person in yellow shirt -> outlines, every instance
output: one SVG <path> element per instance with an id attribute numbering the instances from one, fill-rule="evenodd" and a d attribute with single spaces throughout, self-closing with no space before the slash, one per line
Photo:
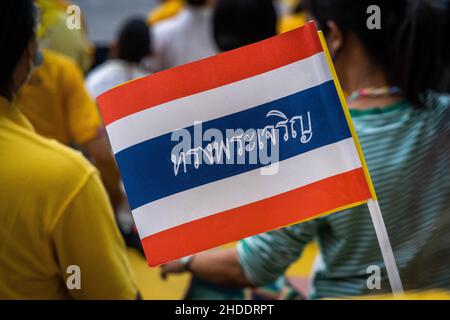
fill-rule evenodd
<path id="1" fill-rule="evenodd" d="M 32 0 L 3 0 L 0 5 L 0 41 L 5 49 L 0 52 L 0 150 L 0 299 L 134 299 L 140 296 L 127 259 L 124 243 L 116 226 L 112 210 L 96 170 L 81 154 L 64 146 L 56 141 L 47 139 L 35 133 L 31 125 L 16 105 L 14 97 L 26 81 L 37 62 L 38 52 L 35 34 L 35 11 Z"/>
<path id="2" fill-rule="evenodd" d="M 65 0 L 34 0 L 41 13 L 41 23 L 38 32 L 40 44 L 43 47 L 60 53 L 72 58 L 83 72 L 87 72 L 92 65 L 94 52 L 94 46 L 88 38 L 86 32 L 86 24 L 82 14 L 80 18 L 80 29 L 69 29 L 66 24 L 68 16 L 66 10 L 71 3 Z"/>
<path id="3" fill-rule="evenodd" d="M 85 89 L 83 75 L 75 63 L 70 59 L 53 51 L 42 49 L 43 63 L 35 70 L 27 84 L 20 91 L 18 101 L 24 114 L 32 123 L 36 131 L 46 137 L 55 139 L 66 145 L 73 144 L 82 145 L 96 137 L 102 124 L 95 102 L 89 95 Z"/>
<path id="4" fill-rule="evenodd" d="M 36 69 L 29 81 L 22 89 L 17 98 L 17 102 L 25 116 L 30 120 L 37 133 L 49 138 L 55 139 L 63 144 L 79 148 L 86 154 L 100 171 L 102 179 L 108 192 L 112 203 L 115 208 L 123 201 L 124 197 L 120 185 L 120 175 L 110 149 L 109 143 L 95 102 L 85 88 L 83 76 L 77 65 L 69 58 L 49 50 L 43 50 L 43 64 Z"/>
<path id="5" fill-rule="evenodd" d="M 300 0 L 293 8 L 290 12 L 284 15 L 280 20 L 278 27 L 278 33 L 282 33 L 290 31 L 299 27 L 300 27 L 306 23 L 306 18 L 307 20 L 306 14 L 303 3 Z"/>
<path id="6" fill-rule="evenodd" d="M 182 9 L 184 5 L 184 0 L 162 0 L 159 6 L 150 11 L 148 15 L 147 21 L 149 25 L 153 25 L 159 22 L 173 17 L 177 15 Z"/>

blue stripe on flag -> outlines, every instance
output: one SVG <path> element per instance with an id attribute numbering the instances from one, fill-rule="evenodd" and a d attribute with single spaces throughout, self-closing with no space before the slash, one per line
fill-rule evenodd
<path id="1" fill-rule="evenodd" d="M 188 165 L 188 171 L 184 172 L 181 164 L 178 175 L 174 175 L 174 166 L 170 158 L 173 147 L 179 142 L 171 141 L 171 132 L 144 142 L 135 145 L 116 154 L 116 159 L 119 166 L 131 208 L 134 209 L 146 204 L 176 193 L 263 167 L 263 164 L 219 165 L 201 164 L 198 169 L 194 169 L 192 165 Z M 282 118 L 266 118 L 269 111 L 274 110 L 280 111 L 290 119 L 297 115 L 302 115 L 306 125 L 306 113 L 310 111 L 312 130 L 313 134 L 311 140 L 305 144 L 300 143 L 299 138 L 283 141 L 284 129 L 280 129 L 280 151 L 279 160 L 281 161 L 329 144 L 352 137 L 332 80 L 320 85 L 280 99 L 275 101 L 217 119 L 202 123 L 203 134 L 208 128 L 215 128 L 221 130 L 225 138 L 225 129 L 261 129 L 270 124 L 277 124 Z M 193 138 L 194 126 L 188 128 Z M 209 143 L 204 141 L 203 148 Z M 308 168 L 299 168 L 299 170 L 308 170 Z"/>

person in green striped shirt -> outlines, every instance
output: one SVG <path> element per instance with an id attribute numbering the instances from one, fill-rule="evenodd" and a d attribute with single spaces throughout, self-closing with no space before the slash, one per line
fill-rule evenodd
<path id="1" fill-rule="evenodd" d="M 449 6 L 448 1 L 403 0 L 395 1 L 314 0 L 307 3 L 309 11 L 325 35 L 336 69 L 344 90 L 350 94 L 349 104 L 353 121 L 373 179 L 405 291 L 441 288 L 450 291 L 450 113 L 448 43 L 448 18 Z M 317 241 L 320 251 L 314 269 L 310 298 L 344 297 L 386 293 L 391 290 L 371 218 L 367 206 L 359 206 L 342 212 L 241 240 L 236 249 L 209 251 L 162 266 L 162 275 L 189 271 L 199 278 L 214 283 L 241 287 L 271 284 L 284 274 L 287 268 L 301 256 L 303 248 L 311 241 Z M 381 29 L 368 29 L 366 9 L 373 4 L 380 6 L 382 16 Z M 381 271 L 379 285 L 374 288 L 367 284 L 372 272 L 377 268 Z"/>

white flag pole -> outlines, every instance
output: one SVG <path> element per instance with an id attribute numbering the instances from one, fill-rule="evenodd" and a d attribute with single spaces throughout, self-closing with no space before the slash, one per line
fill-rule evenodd
<path id="1" fill-rule="evenodd" d="M 391 288 L 394 295 L 400 295 L 404 294 L 403 286 L 401 280 L 393 252 L 388 235 L 386 227 L 384 222 L 379 204 L 377 200 L 370 199 L 367 204 L 370 212 L 371 217 L 379 244 L 386 269 Z"/>
<path id="2" fill-rule="evenodd" d="M 381 211 L 370 176 L 355 130 L 352 123 L 351 118 L 345 97 L 341 87 L 323 34 L 324 33 L 318 30 L 318 35 L 321 43 L 334 81 L 338 92 L 339 98 L 342 104 L 344 112 L 348 121 L 352 136 L 355 141 L 356 145 L 365 173 L 369 186 L 371 190 L 372 198 L 367 202 L 371 217 L 379 244 L 389 280 L 393 294 L 396 295 L 400 295 L 404 293 L 403 287 L 393 252 L 388 235 L 386 227 L 384 223 Z"/>

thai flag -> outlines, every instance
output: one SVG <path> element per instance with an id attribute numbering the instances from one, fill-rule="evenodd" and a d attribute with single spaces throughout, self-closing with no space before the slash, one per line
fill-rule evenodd
<path id="1" fill-rule="evenodd" d="M 303 27 L 249 46 L 142 78 L 115 88 L 99 97 L 99 106 L 122 177 L 128 198 L 148 262 L 153 266 L 249 236 L 307 220 L 345 208 L 361 204 L 374 196 L 370 180 L 345 103 L 323 40 L 312 22 Z M 271 149 L 266 156 L 277 156 L 275 163 L 262 162 L 258 155 L 250 161 L 250 155 L 255 149 L 261 151 L 264 145 Z M 174 134 L 179 138 L 184 135 L 193 137 L 187 148 L 174 151 L 180 140 L 174 140 Z M 229 129 L 255 130 L 256 134 L 227 135 Z M 222 138 L 204 137 L 210 128 L 222 134 Z M 275 169 L 264 173 L 260 168 Z"/>

